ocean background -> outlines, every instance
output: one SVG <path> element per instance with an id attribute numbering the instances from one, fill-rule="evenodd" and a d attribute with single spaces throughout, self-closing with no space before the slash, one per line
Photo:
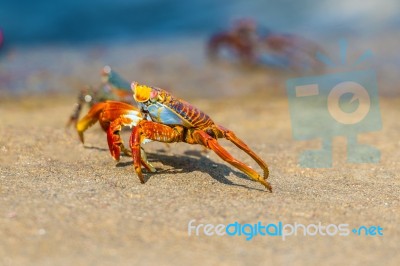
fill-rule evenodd
<path id="1" fill-rule="evenodd" d="M 178 36 L 208 35 L 219 29 L 226 28 L 232 20 L 240 18 L 253 18 L 261 24 L 276 31 L 295 32 L 306 32 L 311 35 L 352 33 L 359 34 L 373 34 L 380 31 L 399 28 L 400 22 L 400 1 L 396 0 L 307 0 L 295 1 L 285 0 L 281 1 L 275 0 L 270 1 L 260 0 L 249 1 L 237 0 L 224 1 L 206 0 L 183 1 L 167 0 L 91 0 L 82 1 L 76 0 L 63 1 L 45 0 L 32 1 L 22 0 L 18 1 L 4 0 L 0 2 L 0 24 L 9 45 L 29 45 L 63 43 L 74 44 L 123 41 L 134 41 L 139 42 L 143 39 L 160 38 L 172 38 Z"/>
<path id="2" fill-rule="evenodd" d="M 109 64 L 128 74 L 144 59 L 151 59 L 152 64 L 158 60 L 167 64 L 184 61 L 192 66 L 205 64 L 204 46 L 211 34 L 227 28 L 233 21 L 243 18 L 251 18 L 264 27 L 276 32 L 291 33 L 311 39 L 322 46 L 325 51 L 334 51 L 330 56 L 337 57 L 337 44 L 340 39 L 347 39 L 354 58 L 366 50 L 372 50 L 374 57 L 373 66 L 383 73 L 384 80 L 396 78 L 400 60 L 397 46 L 400 34 L 400 0 L 304 0 L 300 1 L 278 0 L 267 1 L 257 0 L 250 1 L 234 0 L 226 1 L 204 0 L 185 1 L 165 0 L 92 0 L 80 1 L 76 0 L 64 1 L 45 0 L 31 1 L 23 0 L 19 1 L 3 0 L 0 4 L 0 27 L 4 36 L 4 42 L 0 50 L 0 92 L 36 92 L 52 90 L 67 90 L 72 86 L 58 80 L 65 77 L 82 79 L 86 78 L 88 83 L 96 81 L 100 65 Z M 396 89 L 385 86 L 385 91 L 398 91 Z"/>

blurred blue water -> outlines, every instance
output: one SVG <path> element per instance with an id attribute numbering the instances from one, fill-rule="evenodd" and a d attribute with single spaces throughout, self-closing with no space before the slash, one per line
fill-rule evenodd
<path id="1" fill-rule="evenodd" d="M 192 78 L 184 79 L 171 85 L 173 79 L 180 70 L 202 64 L 206 59 L 204 45 L 209 35 L 226 28 L 236 19 L 251 18 L 273 31 L 297 34 L 315 41 L 328 52 L 327 56 L 334 59 L 339 58 L 337 40 L 344 38 L 348 39 L 353 61 L 366 50 L 373 50 L 374 58 L 365 63 L 377 69 L 380 79 L 391 84 L 397 84 L 400 64 L 400 56 L 398 52 L 398 40 L 400 36 L 400 0 L 272 0 L 231 0 L 227 1 L 205 0 L 180 1 L 174 0 L 71 0 L 67 1 L 51 0 L 0 0 L 0 28 L 4 34 L 4 47 L 0 47 L 0 98 L 2 92 L 33 92 L 71 90 L 71 80 L 81 77 L 85 79 L 85 84 L 94 84 L 98 79 L 98 72 L 93 69 L 99 69 L 105 64 L 109 64 L 119 70 L 125 70 L 127 74 L 134 73 L 150 83 L 190 87 L 194 79 L 201 80 L 209 78 L 206 66 L 203 71 L 191 70 Z M 146 64 L 148 69 L 161 67 L 163 71 L 146 72 Z M 398 91 L 392 86 L 384 86 L 389 91 Z M 152 58 L 164 63 L 155 64 Z M 185 65 L 185 59 L 192 63 Z M 281 65 L 288 64 L 282 60 Z"/>
<path id="2" fill-rule="evenodd" d="M 263 24 L 275 30 L 289 32 L 305 32 L 312 34 L 346 32 L 367 33 L 400 26 L 400 0 L 364 0 L 304 0 L 300 1 L 280 0 L 267 1 L 263 0 L 254 0 L 250 1 L 236 0 L 225 1 L 205 0 L 182 1 L 172 0 L 72 0 L 67 1 L 47 0 L 19 0 L 1 0 L 0 5 L 0 26 L 3 30 L 8 45 L 27 45 L 49 43 L 71 43 L 110 42 L 123 40 L 138 41 L 145 38 L 172 37 L 186 35 L 206 35 L 226 27 L 235 18 L 251 17 Z"/>

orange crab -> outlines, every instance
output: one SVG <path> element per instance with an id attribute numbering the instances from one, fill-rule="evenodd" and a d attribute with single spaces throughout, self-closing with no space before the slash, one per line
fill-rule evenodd
<path id="1" fill-rule="evenodd" d="M 246 174 L 252 179 L 264 185 L 271 192 L 272 188 L 267 180 L 269 173 L 267 164 L 231 131 L 219 125 L 215 124 L 209 116 L 189 103 L 175 97 L 163 89 L 148 86 L 133 82 L 131 86 L 134 100 L 139 105 L 139 110 L 128 104 L 116 102 L 105 102 L 94 105 L 87 115 L 77 123 L 77 129 L 82 141 L 84 131 L 98 120 L 107 134 L 108 143 L 111 155 L 115 160 L 119 160 L 121 150 L 127 154 L 131 154 L 135 171 L 140 181 L 144 183 L 141 166 L 143 166 L 153 173 L 156 169 L 147 161 L 146 155 L 141 145 L 149 141 L 155 141 L 167 143 L 184 142 L 191 144 L 199 144 L 214 151 L 221 158 Z M 219 144 L 218 138 L 224 138 L 230 141 L 254 159 L 263 171 L 262 175 L 235 158 Z M 125 148 L 119 134 L 122 126 L 133 126 L 129 144 L 131 153 Z"/>

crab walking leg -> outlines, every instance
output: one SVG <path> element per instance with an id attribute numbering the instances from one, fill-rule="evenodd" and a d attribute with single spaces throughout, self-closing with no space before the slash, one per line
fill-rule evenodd
<path id="1" fill-rule="evenodd" d="M 82 90 L 78 96 L 78 100 L 74 107 L 74 109 L 66 125 L 67 128 L 71 126 L 72 124 L 75 126 L 76 126 L 82 109 L 83 104 L 85 103 L 84 98 L 84 94 Z"/>
<path id="2" fill-rule="evenodd" d="M 135 171 L 142 184 L 144 181 L 141 169 L 141 162 L 143 162 L 143 158 L 141 158 L 141 143 L 146 139 L 167 143 L 178 142 L 182 141 L 183 133 L 183 127 L 179 126 L 171 127 L 161 124 L 156 123 L 151 121 L 141 120 L 137 126 L 133 128 L 130 140 L 130 146 L 132 151 L 132 155 Z"/>
<path id="3" fill-rule="evenodd" d="M 252 179 L 262 184 L 272 193 L 272 188 L 269 182 L 268 182 L 261 176 L 255 171 L 248 166 L 244 164 L 236 159 L 231 155 L 218 143 L 216 139 L 213 138 L 205 132 L 200 130 L 193 131 L 193 137 L 198 143 L 203 145 L 213 150 L 220 158 L 229 163 L 246 174 Z"/>
<path id="4" fill-rule="evenodd" d="M 123 142 L 120 136 L 120 133 L 122 126 L 135 126 L 138 121 L 132 121 L 128 114 L 123 116 L 122 116 L 111 122 L 109 127 L 107 131 L 107 139 L 109 147 L 110 152 L 113 158 L 118 162 L 120 158 L 120 151 L 124 152 L 127 156 L 132 156 L 132 152 L 124 147 Z M 141 146 L 141 161 L 144 166 L 148 171 L 152 172 L 156 172 L 156 170 L 150 162 L 148 162 L 146 154 Z"/>
<path id="5" fill-rule="evenodd" d="M 144 184 L 144 181 L 141 170 L 141 158 L 140 145 L 144 138 L 167 143 L 184 141 L 182 139 L 186 136 L 186 142 L 193 144 L 197 143 L 201 144 L 210 149 L 211 149 L 221 158 L 246 174 L 252 179 L 264 185 L 268 190 L 272 192 L 272 187 L 267 181 L 254 170 L 236 159 L 232 156 L 212 137 L 205 132 L 200 130 L 193 130 L 190 135 L 186 135 L 184 130 L 183 127 L 179 126 L 172 127 L 156 123 L 155 122 L 142 120 L 138 124 L 133 130 L 130 139 L 130 146 L 132 150 L 132 154 L 134 167 L 140 181 Z"/>
<path id="6" fill-rule="evenodd" d="M 143 165 L 148 171 L 153 173 L 157 171 L 156 170 L 153 165 L 149 162 L 148 161 L 147 156 L 143 148 L 141 146 L 141 162 Z"/>
<path id="7" fill-rule="evenodd" d="M 256 154 L 240 139 L 231 131 L 221 126 L 218 126 L 218 128 L 222 133 L 224 138 L 225 138 L 233 143 L 239 148 L 245 152 L 256 161 L 259 166 L 263 169 L 264 173 L 264 179 L 267 179 L 269 175 L 268 165 Z"/>
<path id="8" fill-rule="evenodd" d="M 78 121 L 78 119 L 82 109 L 82 105 L 84 105 L 80 102 L 75 104 L 74 109 L 66 125 L 66 128 L 68 128 L 72 125 L 76 125 Z"/>

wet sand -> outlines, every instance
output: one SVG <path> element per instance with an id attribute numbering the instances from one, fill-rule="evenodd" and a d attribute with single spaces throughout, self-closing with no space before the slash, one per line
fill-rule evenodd
<path id="1" fill-rule="evenodd" d="M 337 138 L 334 142 L 334 167 L 330 169 L 305 169 L 298 166 L 296 157 L 304 149 L 318 147 L 318 141 L 304 142 L 293 141 L 287 99 L 282 95 L 265 95 L 255 93 L 247 97 L 223 97 L 216 99 L 192 97 L 191 101 L 207 113 L 217 122 L 231 129 L 270 165 L 270 180 L 274 190 L 271 194 L 259 184 L 249 180 L 245 175 L 224 162 L 212 152 L 203 154 L 201 147 L 184 144 L 173 144 L 168 147 L 160 143 L 148 143 L 145 148 L 158 173 L 145 175 L 146 183 L 142 185 L 132 171 L 131 158 L 123 157 L 117 165 L 109 155 L 105 135 L 97 124 L 86 132 L 86 146 L 81 145 L 74 130 L 65 131 L 64 127 L 75 99 L 71 96 L 13 99 L 0 102 L 0 265 L 7 265 L 178 265 L 260 265 L 265 264 L 284 265 L 336 265 L 344 263 L 348 265 L 397 265 L 399 261 L 400 181 L 399 98 L 381 98 L 383 130 L 361 136 L 361 141 L 379 148 L 383 156 L 379 164 L 348 164 L 345 160 L 345 138 Z M 247 242 L 244 236 L 188 236 L 188 222 L 194 218 L 196 223 L 225 224 L 237 221 L 241 223 L 266 223 L 341 224 L 349 224 L 350 228 L 361 226 L 382 226 L 384 236 L 357 236 L 352 233 L 348 236 L 292 236 L 283 241 L 281 237 L 257 236 Z M 255 163 L 242 152 L 227 141 L 221 141 L 234 156 L 257 169 Z M 123 138 L 128 139 L 129 131 L 124 131 Z"/>

